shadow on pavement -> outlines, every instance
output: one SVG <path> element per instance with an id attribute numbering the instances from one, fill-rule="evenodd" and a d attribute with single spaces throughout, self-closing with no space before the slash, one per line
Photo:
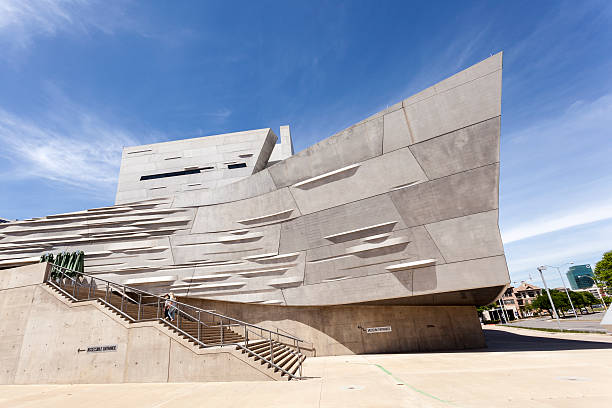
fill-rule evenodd
<path id="1" fill-rule="evenodd" d="M 612 342 L 571 340 L 567 339 L 550 338 L 511 333 L 503 331 L 487 329 L 483 330 L 487 345 L 486 349 L 473 350 L 473 351 L 502 352 L 525 351 L 545 351 L 568 350 L 601 349 L 612 349 Z"/>

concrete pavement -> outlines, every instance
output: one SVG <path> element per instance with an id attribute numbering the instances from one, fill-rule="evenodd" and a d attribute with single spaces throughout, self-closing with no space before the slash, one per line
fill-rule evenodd
<path id="1" fill-rule="evenodd" d="M 599 333 L 604 333 L 607 331 L 599 324 L 604 315 L 602 311 L 597 313 L 585 315 L 578 315 L 578 319 L 571 317 L 561 318 L 558 324 L 556 320 L 549 317 L 533 318 L 509 322 L 508 325 L 519 327 L 533 328 L 554 329 L 559 329 L 559 324 L 563 330 L 572 330 Z"/>
<path id="2" fill-rule="evenodd" d="M 92 408 L 139 407 L 157 408 L 190 406 L 265 407 L 514 407 L 605 407 L 612 398 L 612 390 L 609 386 L 612 373 L 612 336 L 595 334 L 550 333 L 503 327 L 485 329 L 489 349 L 475 351 L 439 353 L 335 356 L 306 359 L 304 374 L 314 378 L 299 382 L 258 382 L 150 384 L 66 385 L 0 386 L 0 407 L 59 407 L 66 408 L 87 406 Z"/>

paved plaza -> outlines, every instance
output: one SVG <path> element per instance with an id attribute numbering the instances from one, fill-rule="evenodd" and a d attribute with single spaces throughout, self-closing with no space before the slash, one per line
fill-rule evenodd
<path id="1" fill-rule="evenodd" d="M 269 407 L 553 407 L 606 407 L 612 398 L 612 390 L 609 386 L 612 363 L 612 336 L 598 334 L 550 333 L 503 327 L 492 327 L 485 330 L 489 349 L 464 352 L 338 356 L 306 359 L 304 370 L 313 379 L 297 382 L 262 382 L 72 385 L 0 385 L 0 407 L 92 407 L 195 407 L 222 405 L 238 407 L 264 406 Z"/>

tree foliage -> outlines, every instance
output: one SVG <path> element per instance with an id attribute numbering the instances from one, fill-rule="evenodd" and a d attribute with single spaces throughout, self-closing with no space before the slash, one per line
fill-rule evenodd
<path id="1" fill-rule="evenodd" d="M 596 264 L 594 272 L 596 279 L 599 283 L 601 285 L 608 289 L 612 287 L 612 251 L 607 251 L 609 252 L 604 253 L 601 260 Z"/>
<path id="2" fill-rule="evenodd" d="M 591 307 L 602 302 L 598 299 L 592 293 L 585 291 L 578 292 L 570 291 L 569 294 L 575 309 L 581 310 L 582 308 Z M 557 290 L 551 290 L 550 293 L 557 311 L 562 315 L 571 310 L 571 305 L 565 293 Z M 546 292 L 542 292 L 542 294 L 536 297 L 532 303 L 532 305 L 535 309 L 546 310 L 552 317 L 552 308 Z"/>

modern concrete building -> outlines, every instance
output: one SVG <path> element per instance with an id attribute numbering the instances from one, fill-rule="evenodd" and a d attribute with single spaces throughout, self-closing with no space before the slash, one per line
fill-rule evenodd
<path id="1" fill-rule="evenodd" d="M 492 303 L 505 291 L 509 278 L 498 226 L 499 153 L 501 106 L 502 57 L 501 52 L 294 155 L 288 126 L 280 129 L 281 144 L 270 128 L 124 148 L 115 206 L 0 224 L 0 267 L 12 268 L 37 262 L 42 253 L 77 249 L 85 251 L 85 273 L 155 294 L 173 292 L 183 301 L 273 329 L 287 331 L 313 344 L 318 355 L 375 352 L 417 351 L 479 347 L 485 345 L 475 307 Z"/>

